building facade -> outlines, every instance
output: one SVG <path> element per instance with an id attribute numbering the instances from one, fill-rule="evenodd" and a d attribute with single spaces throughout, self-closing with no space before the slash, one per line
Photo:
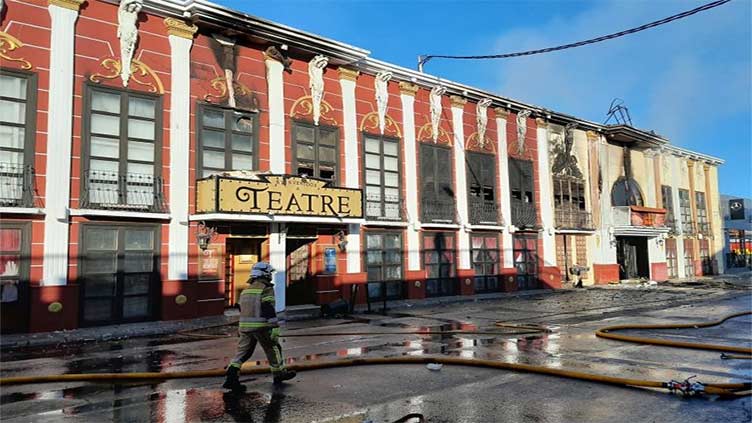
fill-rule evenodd
<path id="1" fill-rule="evenodd" d="M 726 195 L 721 195 L 721 211 L 723 218 L 723 228 L 725 240 L 724 247 L 724 253 L 726 269 L 729 272 L 743 270 L 752 268 L 752 199 L 735 197 Z"/>
<path id="2" fill-rule="evenodd" d="M 716 158 L 675 147 L 659 135 L 622 125 L 602 125 L 369 58 L 367 51 L 197 0 L 27 0 L 4 0 L 1 13 L 0 216 L 2 220 L 2 329 L 8 332 L 38 331 L 148 320 L 180 319 L 217 314 L 232 305 L 254 262 L 268 259 L 276 269 L 277 305 L 327 304 L 342 297 L 364 302 L 560 287 L 581 278 L 588 285 L 638 278 L 659 280 L 720 272 L 723 266 Z"/>

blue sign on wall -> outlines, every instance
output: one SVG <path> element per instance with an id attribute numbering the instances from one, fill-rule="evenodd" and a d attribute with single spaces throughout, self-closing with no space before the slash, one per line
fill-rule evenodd
<path id="1" fill-rule="evenodd" d="M 337 263 L 336 252 L 335 248 L 326 248 L 324 251 L 324 272 L 329 273 L 336 273 L 337 269 Z"/>

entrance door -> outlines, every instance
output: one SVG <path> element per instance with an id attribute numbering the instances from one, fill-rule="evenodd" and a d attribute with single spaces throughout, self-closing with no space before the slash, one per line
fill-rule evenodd
<path id="1" fill-rule="evenodd" d="M 537 235 L 529 234 L 515 234 L 513 244 L 513 255 L 516 272 L 517 290 L 537 289 L 541 287 L 538 278 L 538 272 Z"/>
<path id="2" fill-rule="evenodd" d="M 229 268 L 225 281 L 225 306 L 232 306 L 238 302 L 240 292 L 247 287 L 247 283 L 249 279 L 251 271 L 253 265 L 258 262 L 260 253 L 260 240 L 251 238 L 228 238 L 226 242 L 227 253 L 227 257 Z"/>
<path id="3" fill-rule="evenodd" d="M 620 279 L 638 279 L 642 278 L 649 279 L 649 264 L 647 246 L 647 238 L 643 237 L 617 237 L 617 261 L 620 271 Z"/>
<path id="4" fill-rule="evenodd" d="M 84 225 L 82 231 L 82 243 L 81 284 L 82 290 L 81 313 L 82 326 L 86 326 L 141 321 L 152 319 L 156 315 L 157 307 L 156 299 L 159 292 L 159 245 L 157 227 L 144 225 L 122 226 Z"/>
<path id="5" fill-rule="evenodd" d="M 2 315 L 0 319 L 0 327 L 3 334 L 24 332 L 28 329 L 29 310 L 29 253 L 30 249 L 29 234 L 29 224 L 21 223 L 3 222 L 0 234 L 0 308 Z"/>
<path id="6" fill-rule="evenodd" d="M 311 272 L 311 252 L 313 249 L 313 243 L 317 238 L 292 238 L 288 237 L 286 244 L 287 266 L 288 266 L 287 275 L 286 304 L 291 305 L 316 304 L 316 285 Z"/>
<path id="7" fill-rule="evenodd" d="M 455 295 L 457 287 L 455 264 L 455 239 L 453 233 L 445 232 L 424 232 L 423 237 L 424 261 L 424 266 L 426 270 L 426 295 L 430 297 Z"/>

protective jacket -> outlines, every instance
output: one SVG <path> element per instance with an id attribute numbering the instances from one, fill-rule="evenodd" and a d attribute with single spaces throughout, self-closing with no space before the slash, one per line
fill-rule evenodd
<path id="1" fill-rule="evenodd" d="M 275 301 L 273 285 L 262 279 L 255 279 L 250 282 L 250 286 L 241 292 L 239 301 L 240 311 L 239 330 L 242 332 L 249 332 L 269 328 L 277 327 L 277 319 L 275 309 Z"/>

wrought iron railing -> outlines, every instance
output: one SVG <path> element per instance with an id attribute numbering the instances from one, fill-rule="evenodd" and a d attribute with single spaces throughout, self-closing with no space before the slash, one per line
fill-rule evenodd
<path id="1" fill-rule="evenodd" d="M 406 211 L 404 201 L 398 197 L 386 196 L 376 195 L 366 195 L 366 218 L 370 220 L 385 221 L 402 221 L 406 215 Z"/>
<path id="2" fill-rule="evenodd" d="M 471 224 L 479 224 L 498 225 L 501 221 L 500 210 L 496 202 L 482 199 L 477 197 L 471 196 L 468 200 L 468 217 Z"/>
<path id="3" fill-rule="evenodd" d="M 515 226 L 521 228 L 529 228 L 536 227 L 537 221 L 536 210 L 533 204 L 512 201 L 511 205 L 512 223 Z"/>
<path id="4" fill-rule="evenodd" d="M 692 236 L 696 235 L 696 231 L 694 225 L 692 221 L 683 221 L 682 224 L 682 235 L 687 236 Z"/>
<path id="5" fill-rule="evenodd" d="M 665 221 L 665 227 L 669 229 L 669 233 L 670 235 L 674 235 L 678 234 L 678 223 L 676 219 L 671 217 L 667 217 Z"/>
<path id="6" fill-rule="evenodd" d="M 555 223 L 557 228 L 562 229 L 576 229 L 591 230 L 594 228 L 592 220 L 591 213 L 577 209 L 555 209 Z"/>
<path id="7" fill-rule="evenodd" d="M 709 222 L 705 221 L 701 221 L 697 223 L 697 231 L 701 234 L 707 236 L 711 235 L 711 230 Z"/>
<path id="8" fill-rule="evenodd" d="M 34 183 L 34 168 L 29 165 L 10 163 L 4 163 L 0 162 L 0 206 L 7 207 L 30 207 L 34 205 L 35 194 Z"/>
<path id="9" fill-rule="evenodd" d="M 423 199 L 421 203 L 421 221 L 425 223 L 454 223 L 457 221 L 456 216 L 456 210 L 454 201 Z"/>
<path id="10" fill-rule="evenodd" d="M 153 212 L 164 212 L 168 210 L 164 194 L 163 181 L 162 177 L 145 174 L 127 173 L 122 175 L 115 172 L 88 170 L 84 172 L 80 200 L 80 208 Z"/>

